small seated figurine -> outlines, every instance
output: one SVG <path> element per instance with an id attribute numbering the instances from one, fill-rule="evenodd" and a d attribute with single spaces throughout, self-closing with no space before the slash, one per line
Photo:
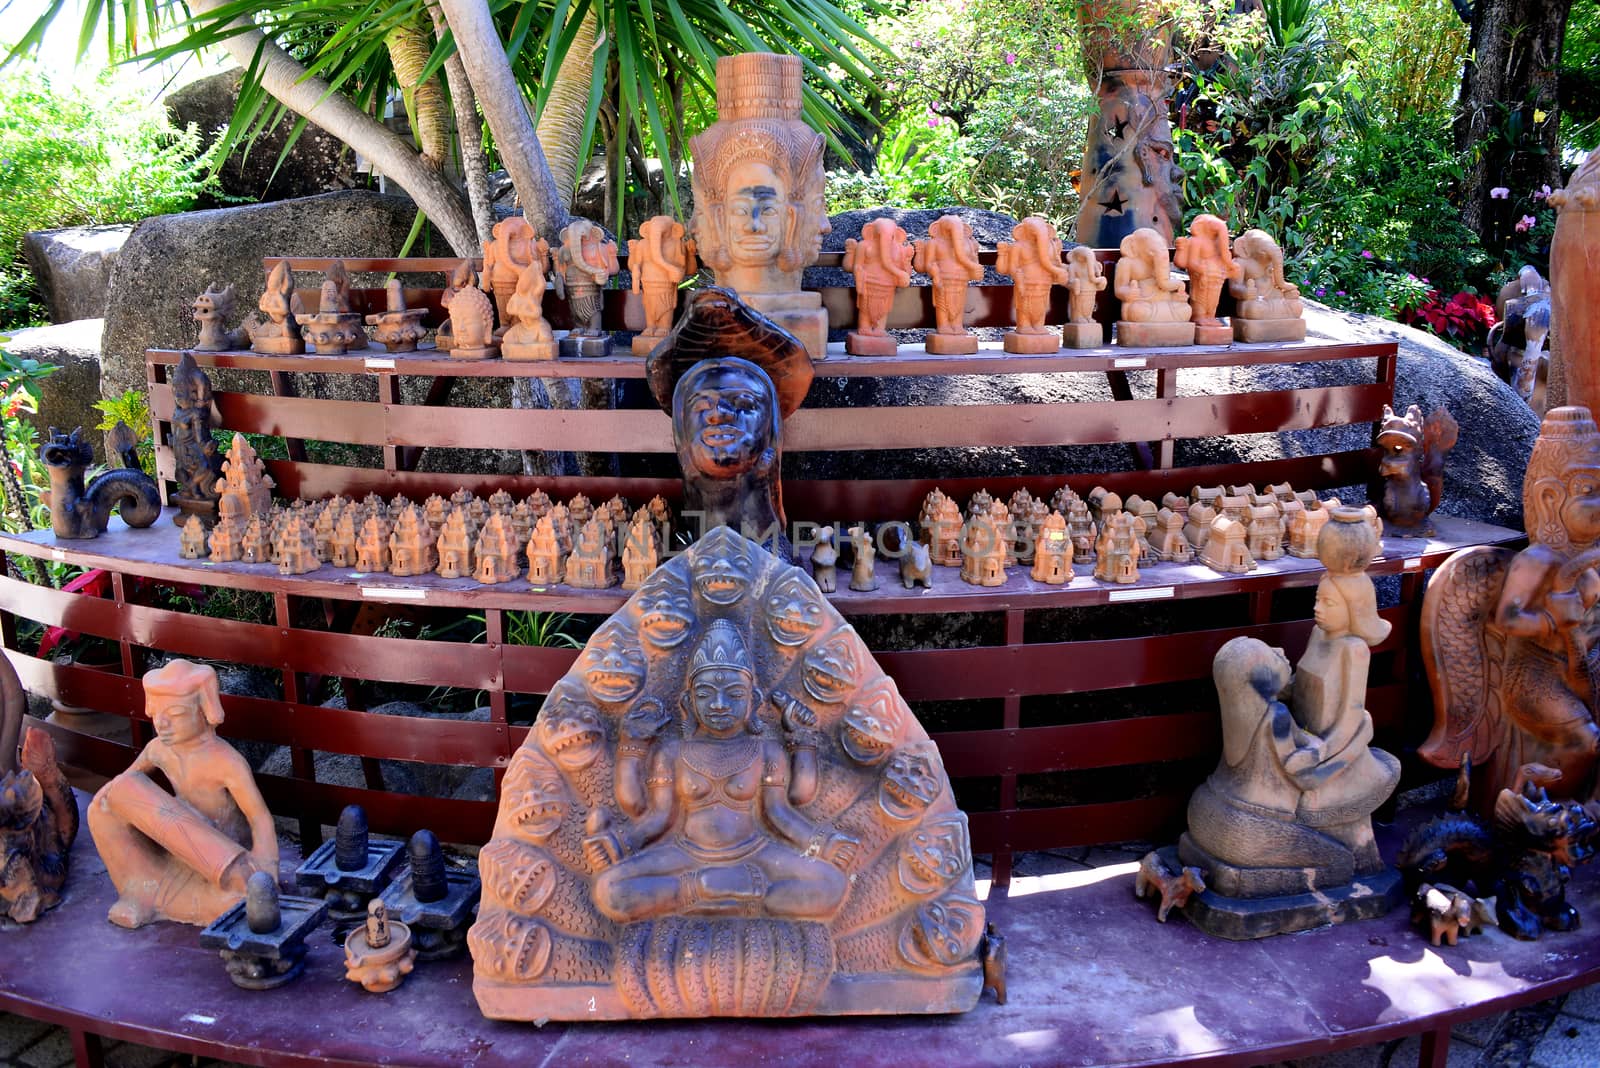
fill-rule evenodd
<path id="1" fill-rule="evenodd" d="M 698 270 L 694 240 L 687 237 L 684 225 L 670 216 L 660 215 L 646 220 L 640 227 L 640 238 L 628 242 L 628 264 L 633 292 L 641 294 L 644 308 L 645 328 L 632 340 L 632 352 L 639 356 L 647 355 L 669 332 L 677 307 L 678 289 L 685 279 Z"/>
<path id="2" fill-rule="evenodd" d="M 1201 561 L 1215 570 L 1229 574 L 1242 574 L 1256 569 L 1257 565 L 1249 549 L 1247 539 L 1247 529 L 1244 523 L 1225 514 L 1217 514 L 1209 525 L 1201 551 Z M 1191 508 L 1191 522 L 1195 518 L 1194 514 L 1200 508 Z"/>
<path id="3" fill-rule="evenodd" d="M 1012 232 L 1013 242 L 999 242 L 997 249 L 996 270 L 1014 279 L 1012 295 L 1015 329 L 1005 335 L 1003 345 L 1006 352 L 1025 354 L 1045 354 L 1057 352 L 1061 346 L 1057 337 L 1044 321 L 1049 312 L 1051 290 L 1053 285 L 1067 285 L 1070 274 L 1062 262 L 1062 244 L 1055 227 L 1039 216 L 1029 216 L 1016 225 Z"/>
<path id="4" fill-rule="evenodd" d="M 1097 548 L 1097 557 L 1094 576 L 1097 580 L 1120 584 L 1130 584 L 1139 581 L 1138 561 L 1141 554 L 1135 530 L 1135 517 L 1126 511 L 1112 515 L 1103 528 L 1100 544 Z"/>
<path id="5" fill-rule="evenodd" d="M 1171 271 L 1165 239 L 1154 229 L 1140 228 L 1123 238 L 1120 248 L 1121 256 L 1116 266 L 1114 292 L 1122 304 L 1121 317 L 1116 326 L 1116 341 L 1126 347 L 1167 347 L 1193 344 L 1195 335 L 1185 283 Z"/>
<path id="6" fill-rule="evenodd" d="M 853 553 L 853 563 L 849 589 L 861 592 L 870 592 L 877 589 L 879 585 L 873 570 L 876 553 L 872 541 L 872 533 L 861 525 L 850 528 L 849 534 Z"/>
<path id="7" fill-rule="evenodd" d="M 1247 547 L 1253 559 L 1260 561 L 1269 561 L 1279 559 L 1284 555 L 1283 544 L 1283 523 L 1278 508 L 1269 505 L 1251 506 L 1249 515 L 1250 521 L 1247 531 Z"/>
<path id="8" fill-rule="evenodd" d="M 321 565 L 316 552 L 315 538 L 311 529 L 299 515 L 291 514 L 282 528 L 276 541 L 274 554 L 281 574 L 304 574 L 317 570 Z"/>
<path id="9" fill-rule="evenodd" d="M 598 518 L 591 518 L 580 528 L 565 564 L 565 580 L 567 585 L 582 589 L 605 589 L 615 584 L 611 546 L 606 537 L 604 526 Z"/>
<path id="10" fill-rule="evenodd" d="M 392 527 L 381 513 L 369 515 L 361 527 L 356 544 L 356 569 L 361 573 L 378 574 L 386 572 L 389 565 L 389 544 L 392 533 Z"/>
<path id="11" fill-rule="evenodd" d="M 278 260 L 268 275 L 265 289 L 258 305 L 260 310 L 267 318 L 267 322 L 255 324 L 251 332 L 251 351 L 272 355 L 296 355 L 305 351 L 297 315 L 302 311 L 294 291 L 294 282 L 287 260 Z"/>
<path id="12" fill-rule="evenodd" d="M 357 558 L 356 546 L 359 536 L 357 521 L 359 509 L 353 505 L 342 510 L 329 543 L 329 563 L 335 567 L 352 568 L 356 566 Z"/>
<path id="13" fill-rule="evenodd" d="M 421 511 L 414 505 L 408 505 L 396 519 L 390 538 L 390 573 L 397 577 L 409 577 L 430 574 L 436 569 L 435 539 Z"/>
<path id="14" fill-rule="evenodd" d="M 1069 320 L 1062 328 L 1063 347 L 1071 349 L 1098 348 L 1105 343 L 1104 327 L 1094 319 L 1097 296 L 1107 287 L 1107 280 L 1093 248 L 1086 245 L 1075 245 L 1066 254 L 1067 287 L 1069 294 Z"/>
<path id="15" fill-rule="evenodd" d="M 1157 560 L 1168 563 L 1188 563 L 1194 559 L 1194 551 L 1184 534 L 1185 517 L 1170 508 L 1162 508 L 1158 513 L 1147 537 Z"/>
<path id="16" fill-rule="evenodd" d="M 963 323 L 970 283 L 983 279 L 984 271 L 978 259 L 979 249 L 969 224 L 958 215 L 942 215 L 930 224 L 928 238 L 914 242 L 913 268 L 930 276 L 936 323 L 936 329 L 924 335 L 927 353 L 938 355 L 975 354 L 978 350 L 978 340 L 966 330 Z"/>
<path id="17" fill-rule="evenodd" d="M 537 520 L 526 551 L 529 567 L 528 579 L 534 586 L 551 586 L 560 583 L 564 572 L 562 556 L 556 536 L 551 516 L 547 514 Z"/>
<path id="18" fill-rule="evenodd" d="M 843 269 L 854 274 L 857 327 L 846 335 L 845 349 L 848 354 L 863 356 L 894 356 L 898 350 L 897 341 L 887 332 L 887 323 L 897 290 L 910 284 L 914 250 L 907 240 L 906 232 L 891 219 L 884 217 L 871 220 L 863 227 L 861 240 L 846 239 Z"/>
<path id="19" fill-rule="evenodd" d="M 215 728 L 224 718 L 217 676 L 211 667 L 177 659 L 143 676 L 146 711 L 157 733 L 126 770 L 100 789 L 88 806 L 88 823 L 95 845 L 119 896 L 107 917 L 118 926 L 133 928 L 164 919 L 203 927 L 243 899 L 248 878 L 258 870 L 277 877 L 279 855 L 273 820 L 241 755 L 216 736 Z M 161 788 L 150 776 L 160 771 L 173 792 Z"/>
<path id="20" fill-rule="evenodd" d="M 365 317 L 367 325 L 373 327 L 372 339 L 380 344 L 389 352 L 415 352 L 419 343 L 426 335 L 428 329 L 422 325 L 422 319 L 427 315 L 426 309 L 408 309 L 403 286 L 398 279 L 391 279 L 386 286 L 386 312 Z"/>
<path id="21" fill-rule="evenodd" d="M 517 578 L 519 570 L 516 563 L 516 547 L 511 535 L 509 518 L 501 513 L 495 512 L 490 514 L 480 533 L 475 546 L 476 563 L 473 575 L 478 582 L 487 585 L 502 583 Z"/>
<path id="22" fill-rule="evenodd" d="M 811 560 L 814 580 L 820 591 L 827 593 L 836 592 L 838 550 L 834 543 L 835 528 L 828 526 L 821 526 L 816 533 L 817 541 L 812 553 Z"/>
<path id="23" fill-rule="evenodd" d="M 192 306 L 193 318 L 200 326 L 199 334 L 193 351 L 212 352 L 229 351 L 242 348 L 250 339 L 247 327 L 230 330 L 224 325 L 234 314 L 236 297 L 234 287 L 230 284 L 221 290 L 210 284 L 204 293 L 195 298 Z"/>
<path id="24" fill-rule="evenodd" d="M 1196 326 L 1194 343 L 1198 345 L 1229 345 L 1233 339 L 1232 328 L 1217 316 L 1223 281 L 1240 277 L 1240 268 L 1230 253 L 1227 224 L 1217 216 L 1203 213 L 1191 221 L 1189 235 L 1176 237 L 1175 266 L 1188 272 L 1192 321 Z"/>
<path id="25" fill-rule="evenodd" d="M 1030 576 L 1034 581 L 1052 585 L 1066 584 L 1071 581 L 1073 574 L 1070 560 L 1073 554 L 1073 547 L 1067 529 L 1066 520 L 1059 512 L 1051 511 L 1043 521 L 1033 555 L 1033 561 Z"/>
<path id="26" fill-rule="evenodd" d="M 453 359 L 479 360 L 492 358 L 499 354 L 499 343 L 495 336 L 494 309 L 489 297 L 475 283 L 475 277 L 468 263 L 461 287 L 446 290 L 441 299 L 450 314 L 448 351 Z M 445 336 L 441 328 L 439 341 Z"/>
<path id="27" fill-rule="evenodd" d="M 369 343 L 361 325 L 363 316 L 351 310 L 348 275 L 342 260 L 334 260 L 327 270 L 320 292 L 319 310 L 316 314 L 299 316 L 303 339 L 319 354 L 338 355 L 353 349 L 366 349 Z"/>
<path id="28" fill-rule="evenodd" d="M 547 360 L 556 358 L 558 346 L 550 325 L 543 315 L 543 304 L 546 291 L 546 272 L 549 268 L 547 243 L 541 237 L 533 247 L 533 260 L 522 269 L 514 290 L 505 300 L 502 308 L 503 316 L 510 324 L 503 329 L 501 344 L 501 358 L 510 361 Z"/>
<path id="29" fill-rule="evenodd" d="M 905 545 L 900 561 L 900 578 L 905 589 L 921 588 L 931 588 L 931 559 L 928 547 L 920 542 L 912 541 Z"/>
<path id="30" fill-rule="evenodd" d="M 437 542 L 437 572 L 442 578 L 453 579 L 472 577 L 474 573 L 473 544 L 476 537 L 469 531 L 467 514 L 464 508 L 453 508 L 446 519 Z"/>
<path id="31" fill-rule="evenodd" d="M 180 533 L 179 556 L 184 559 L 201 559 L 207 556 L 207 541 L 205 529 L 198 516 L 190 515 Z"/>
<path id="32" fill-rule="evenodd" d="M 960 575 L 963 581 L 979 586 L 992 587 L 1005 585 L 1005 549 L 1004 538 L 999 527 L 988 510 L 974 511 L 966 527 L 962 544 L 963 556 Z"/>
<path id="33" fill-rule="evenodd" d="M 577 218 L 562 230 L 559 250 L 553 254 L 556 293 L 567 301 L 575 327 L 560 342 L 561 356 L 604 356 L 610 353 L 610 340 L 602 328 L 603 290 L 608 282 L 619 270 L 617 247 L 594 222 Z"/>
<path id="34" fill-rule="evenodd" d="M 1379 514 L 1392 535 L 1403 537 L 1427 537 L 1434 533 L 1428 519 L 1442 501 L 1445 457 L 1458 440 L 1459 426 L 1445 407 L 1439 406 L 1424 420 L 1419 405 L 1411 405 L 1404 415 L 1398 415 L 1386 404 L 1376 443 L 1385 452 L 1378 473 L 1384 480 L 1384 490 L 1379 502 Z"/>
<path id="35" fill-rule="evenodd" d="M 1236 304 L 1232 319 L 1234 340 L 1247 343 L 1300 341 L 1305 339 L 1306 326 L 1303 317 L 1303 305 L 1298 288 L 1284 280 L 1283 255 L 1275 240 L 1262 229 L 1250 229 L 1239 235 L 1234 242 L 1233 255 L 1239 274 L 1228 283 Z"/>
<path id="36" fill-rule="evenodd" d="M 622 552 L 623 577 L 622 589 L 638 590 L 659 564 L 654 525 L 646 509 L 640 509 L 629 525 Z"/>

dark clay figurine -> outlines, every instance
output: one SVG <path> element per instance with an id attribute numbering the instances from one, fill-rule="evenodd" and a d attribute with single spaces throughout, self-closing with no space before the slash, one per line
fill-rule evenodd
<path id="1" fill-rule="evenodd" d="M 141 528 L 151 526 L 161 514 L 160 492 L 153 479 L 135 467 L 110 470 L 98 475 L 85 488 L 84 471 L 93 460 L 93 449 L 83 440 L 81 427 L 66 435 L 51 426 L 49 441 L 40 448 L 40 460 L 48 467 L 51 480 L 50 503 L 52 528 L 57 538 L 76 539 L 95 538 L 107 528 L 111 511 L 116 508 L 128 527 Z"/>

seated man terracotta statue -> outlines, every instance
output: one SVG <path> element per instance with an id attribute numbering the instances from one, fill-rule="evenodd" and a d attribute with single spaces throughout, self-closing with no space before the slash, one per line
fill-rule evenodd
<path id="1" fill-rule="evenodd" d="M 243 899 L 248 878 L 258 870 L 277 877 L 279 854 L 272 818 L 242 757 L 214 732 L 223 717 L 217 677 L 212 668 L 178 659 L 144 676 L 146 710 L 158 733 L 128 769 L 105 784 L 89 805 L 88 821 L 95 845 L 120 896 L 107 915 L 112 923 L 132 929 L 162 919 L 203 926 Z M 159 770 L 173 789 L 170 794 L 149 776 Z"/>

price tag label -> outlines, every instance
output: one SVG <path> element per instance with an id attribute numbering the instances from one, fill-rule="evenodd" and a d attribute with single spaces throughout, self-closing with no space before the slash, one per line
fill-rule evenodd
<path id="1" fill-rule="evenodd" d="M 59 548 L 52 548 L 50 551 L 50 557 L 53 561 L 60 562 L 65 561 L 65 551 Z"/>
<path id="2" fill-rule="evenodd" d="M 384 358 L 368 358 L 364 361 L 366 370 L 392 370 L 396 368 L 396 363 L 394 359 Z"/>
<path id="3" fill-rule="evenodd" d="M 427 589 L 412 587 L 365 587 L 360 587 L 360 592 L 363 598 L 379 600 L 424 600 L 428 593 Z"/>
<path id="4" fill-rule="evenodd" d="M 1147 362 L 1146 358 L 1140 357 L 1135 358 L 1113 358 L 1113 366 L 1116 368 L 1143 368 L 1147 366 Z"/>
<path id="5" fill-rule="evenodd" d="M 1405 570 L 1417 570 L 1422 568 L 1423 562 L 1422 558 L 1418 557 L 1404 559 L 1403 566 Z"/>
<path id="6" fill-rule="evenodd" d="M 1112 603 L 1166 599 L 1175 597 L 1175 586 L 1162 587 L 1140 588 L 1117 590 L 1108 591 L 1108 601 Z"/>

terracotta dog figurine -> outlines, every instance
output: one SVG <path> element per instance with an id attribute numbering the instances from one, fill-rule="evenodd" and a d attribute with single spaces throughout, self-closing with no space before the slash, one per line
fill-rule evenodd
<path id="1" fill-rule="evenodd" d="M 1140 899 L 1147 897 L 1153 889 L 1160 891 L 1160 903 L 1157 915 L 1158 921 L 1164 923 L 1173 907 L 1184 908 L 1193 894 L 1205 892 L 1204 873 L 1197 867 L 1183 867 L 1177 873 L 1168 868 L 1157 852 L 1152 851 L 1142 858 L 1136 879 L 1135 894 Z"/>

